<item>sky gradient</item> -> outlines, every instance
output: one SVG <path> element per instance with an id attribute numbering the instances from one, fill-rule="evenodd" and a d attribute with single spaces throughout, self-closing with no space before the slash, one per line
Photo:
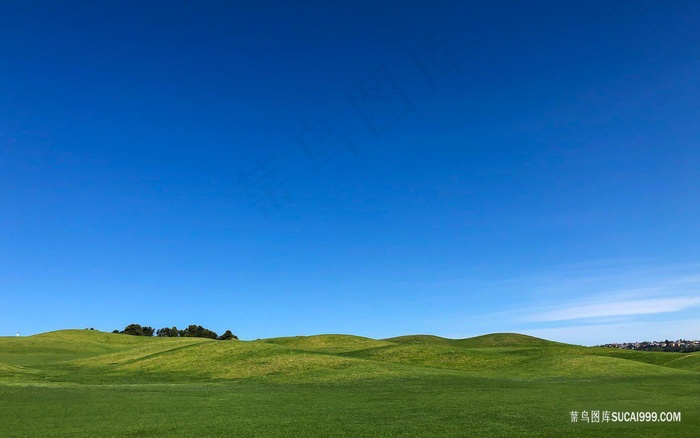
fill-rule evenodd
<path id="1" fill-rule="evenodd" d="M 535 2 L 453 3 L 355 2 L 351 5 L 206 2 L 95 3 L 30 1 L 2 5 L 0 28 L 0 335 L 31 334 L 55 329 L 92 327 L 110 331 L 134 322 L 155 327 L 198 324 L 219 332 L 230 329 L 243 339 L 345 332 L 377 338 L 422 332 L 455 338 L 510 330 L 580 344 L 700 337 L 700 4 L 696 2 Z"/>

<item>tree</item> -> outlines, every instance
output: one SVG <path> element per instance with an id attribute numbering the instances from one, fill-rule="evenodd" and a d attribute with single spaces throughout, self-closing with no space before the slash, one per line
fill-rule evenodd
<path id="1" fill-rule="evenodd" d="M 198 325 L 190 325 L 184 330 L 184 334 L 181 334 L 181 336 L 186 337 L 196 337 L 213 339 L 217 339 L 218 335 L 214 332 L 203 327 Z"/>
<path id="2" fill-rule="evenodd" d="M 171 329 L 166 327 L 157 330 L 156 335 L 158 337 L 171 337 Z"/>
<path id="3" fill-rule="evenodd" d="M 145 336 L 149 337 L 153 336 L 155 331 L 152 327 L 148 326 L 143 326 L 143 327 L 139 324 L 131 324 L 126 326 L 124 330 L 118 333 L 125 334 L 135 336 Z"/>
<path id="4" fill-rule="evenodd" d="M 156 336 L 161 337 L 177 337 L 179 336 L 179 332 L 177 328 L 175 327 L 170 328 L 166 327 L 159 329 L 156 332 Z"/>
<path id="5" fill-rule="evenodd" d="M 148 326 L 143 326 L 134 323 L 127 326 L 121 331 L 115 329 L 112 333 L 132 335 L 133 336 L 141 336 L 152 337 L 154 334 L 159 337 L 194 337 L 223 340 L 236 340 L 239 338 L 228 329 L 222 336 L 218 336 L 216 332 L 205 328 L 200 325 L 189 325 L 185 330 L 179 330 L 174 326 L 170 328 L 166 327 L 156 330 L 152 327 Z"/>
<path id="6" fill-rule="evenodd" d="M 238 340 L 238 337 L 231 332 L 230 330 L 226 330 L 225 333 L 218 337 L 219 340 Z"/>
<path id="7" fill-rule="evenodd" d="M 131 324 L 127 326 L 126 326 L 124 330 L 120 333 L 134 336 L 143 336 L 144 334 L 143 327 L 139 324 Z"/>
<path id="8" fill-rule="evenodd" d="M 149 326 L 145 326 L 143 327 L 142 328 L 143 332 L 143 336 L 146 336 L 151 337 L 154 335 L 155 329 Z"/>

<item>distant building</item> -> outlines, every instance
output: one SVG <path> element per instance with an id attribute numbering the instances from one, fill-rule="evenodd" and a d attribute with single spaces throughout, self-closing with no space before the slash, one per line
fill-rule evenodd
<path id="1" fill-rule="evenodd" d="M 686 340 L 680 339 L 676 341 L 664 340 L 666 341 L 651 341 L 637 342 L 615 343 L 599 345 L 603 347 L 625 349 L 648 351 L 663 351 L 686 352 L 700 351 L 700 340 Z"/>

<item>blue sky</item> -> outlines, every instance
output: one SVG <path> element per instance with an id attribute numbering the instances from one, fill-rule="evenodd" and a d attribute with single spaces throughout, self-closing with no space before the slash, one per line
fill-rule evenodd
<path id="1" fill-rule="evenodd" d="M 219 332 L 229 328 L 243 339 L 319 333 L 348 333 L 376 337 L 425 332 L 454 338 L 509 330 L 580 344 L 667 338 L 700 338 L 700 202 L 700 5 L 696 2 L 615 2 L 452 3 L 354 2 L 350 5 L 206 2 L 109 3 L 32 1 L 3 5 L 0 28 L 0 335 L 29 334 L 70 327 L 110 330 L 135 322 L 157 327 L 198 323 Z"/>

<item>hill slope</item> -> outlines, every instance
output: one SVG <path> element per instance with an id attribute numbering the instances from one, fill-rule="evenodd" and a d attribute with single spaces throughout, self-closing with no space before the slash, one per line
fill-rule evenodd
<path id="1" fill-rule="evenodd" d="M 517 334 L 502 333 L 457 340 L 425 335 L 405 336 L 381 340 L 348 335 L 323 335 L 266 339 L 255 341 L 219 341 L 195 338 L 147 338 L 79 330 L 67 330 L 20 338 L 0 338 L 0 377 L 42 370 L 57 380 L 66 380 L 78 375 L 87 380 L 129 377 L 133 379 L 179 380 L 196 379 L 203 380 L 260 379 L 307 381 L 345 380 L 454 373 L 485 377 L 509 376 L 513 378 L 662 376 L 688 373 L 693 375 L 700 371 L 700 354 L 633 352 L 568 345 Z"/>

